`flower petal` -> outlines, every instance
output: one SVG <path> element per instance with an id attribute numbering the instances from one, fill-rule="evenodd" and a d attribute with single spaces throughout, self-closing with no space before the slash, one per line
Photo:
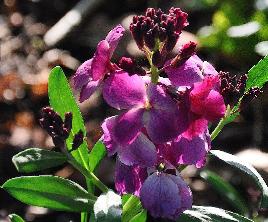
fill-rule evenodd
<path id="1" fill-rule="evenodd" d="M 117 151 L 119 146 L 112 138 L 112 137 L 111 133 L 115 123 L 115 120 L 116 116 L 111 116 L 113 117 L 106 118 L 102 125 L 101 126 L 103 130 L 103 135 L 102 140 L 107 150 L 108 154 L 108 156 L 110 156 L 114 155 Z"/>
<path id="2" fill-rule="evenodd" d="M 202 62 L 197 56 L 193 56 L 188 59 L 188 60 L 178 67 L 174 67 L 168 66 L 165 70 L 172 84 L 178 87 L 184 86 L 189 87 L 190 87 L 196 82 L 198 82 L 202 80 L 202 74 L 200 65 L 200 61 Z M 171 62 L 169 61 L 168 61 L 167 65 Z"/>
<path id="3" fill-rule="evenodd" d="M 142 109 L 132 109 L 116 117 L 112 127 L 111 128 L 111 132 L 110 130 L 113 140 L 114 140 L 123 147 L 132 143 L 136 138 L 140 132 L 143 126 L 142 123 L 142 117 L 144 110 Z"/>
<path id="4" fill-rule="evenodd" d="M 143 134 L 141 132 L 134 141 L 129 145 L 124 147 L 120 146 L 118 150 L 118 152 L 119 158 L 121 162 L 127 165 L 138 165 L 142 167 L 150 167 L 154 166 L 157 160 L 157 154 L 155 145 Z"/>
<path id="5" fill-rule="evenodd" d="M 125 31 L 125 30 L 121 25 L 117 25 L 115 28 L 110 31 L 106 37 L 105 41 L 106 40 L 109 44 L 110 46 L 110 57 L 111 57 L 118 44 L 118 43 L 122 37 Z"/>
<path id="6" fill-rule="evenodd" d="M 206 61 L 204 61 L 203 66 L 203 74 L 204 76 L 208 75 L 217 76 L 219 74 L 216 70 L 211 64 Z"/>
<path id="7" fill-rule="evenodd" d="M 102 40 L 98 45 L 95 53 L 92 60 L 92 64 L 91 68 L 92 72 L 92 79 L 95 81 L 102 79 L 103 79 L 104 75 L 108 72 L 108 66 L 110 62 L 110 48 L 109 44 L 106 40 Z"/>
<path id="8" fill-rule="evenodd" d="M 208 126 L 208 121 L 206 119 L 196 115 L 190 112 L 189 115 L 189 120 L 188 118 L 189 124 L 187 130 L 183 132 L 182 136 L 188 139 L 191 139 L 202 134 L 207 130 Z"/>
<path id="9" fill-rule="evenodd" d="M 115 178 L 115 187 L 117 191 L 121 195 L 129 193 L 131 193 L 137 196 L 139 196 L 141 187 L 148 175 L 147 172 L 146 168 L 142 168 L 138 166 L 129 166 L 125 165 L 118 160 L 116 161 Z"/>
<path id="10" fill-rule="evenodd" d="M 176 219 L 182 211 L 191 207 L 192 198 L 190 191 L 188 187 L 182 179 L 178 176 L 171 175 L 163 173 L 154 173 L 147 178 L 142 186 L 140 196 L 143 207 L 149 211 L 152 216 L 157 218 L 159 217 L 171 219 Z"/>
<path id="11" fill-rule="evenodd" d="M 103 91 L 103 96 L 107 103 L 111 106 L 117 109 L 128 109 L 132 108 L 136 106 L 143 106 L 145 102 L 146 90 L 145 85 L 142 79 L 142 78 L 137 75 L 128 76 L 130 75 L 127 72 L 121 71 L 113 74 L 105 81 Z"/>
<path id="12" fill-rule="evenodd" d="M 92 74 L 91 70 L 92 60 L 93 59 L 90 59 L 86 61 L 79 66 L 75 74 L 72 79 L 73 79 L 74 88 L 77 90 L 81 89 L 91 78 Z"/>
<path id="13" fill-rule="evenodd" d="M 80 103 L 81 103 L 87 99 L 90 98 L 91 95 L 99 88 L 100 82 L 101 81 L 90 81 L 85 85 L 83 86 L 80 93 L 80 97 L 79 99 Z"/>
<path id="14" fill-rule="evenodd" d="M 199 168 L 203 167 L 206 161 L 206 155 L 210 148 L 209 144 L 207 140 L 208 138 L 203 134 L 204 135 L 197 136 L 189 140 L 181 136 L 171 144 L 172 149 L 172 153 L 176 156 L 176 160 L 177 164 L 183 164 L 190 165 L 194 164 L 198 168 Z"/>
<path id="15" fill-rule="evenodd" d="M 143 119 L 149 136 L 153 142 L 158 143 L 162 143 L 167 142 L 173 139 L 186 129 L 187 126 L 185 120 L 184 122 L 185 117 L 182 112 L 180 112 L 179 108 L 175 101 L 173 101 L 169 95 L 165 92 L 161 86 L 157 85 L 150 84 L 147 89 L 147 92 L 151 108 L 144 113 Z"/>
<path id="16" fill-rule="evenodd" d="M 214 121 L 224 116 L 226 108 L 223 97 L 218 91 L 214 90 L 214 88 L 218 83 L 219 80 L 218 77 L 213 77 L 209 76 L 211 77 L 206 77 L 202 82 L 194 84 L 194 87 L 190 94 L 191 111 L 197 114 L 202 116 L 208 120 L 210 121 Z"/>

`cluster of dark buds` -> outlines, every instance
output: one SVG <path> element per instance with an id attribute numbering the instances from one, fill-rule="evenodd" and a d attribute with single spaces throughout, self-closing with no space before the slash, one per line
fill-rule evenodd
<path id="1" fill-rule="evenodd" d="M 65 113 L 64 118 L 64 122 L 60 115 L 56 112 L 50 107 L 46 107 L 42 109 L 42 117 L 39 121 L 41 126 L 51 137 L 55 146 L 58 147 L 64 147 L 65 145 L 65 141 L 69 136 L 71 132 L 72 128 L 72 118 L 73 116 L 71 112 L 69 112 Z M 83 133 L 81 130 L 76 134 L 74 135 L 73 146 L 72 144 L 72 149 L 77 149 L 83 142 Z"/>
<path id="2" fill-rule="evenodd" d="M 243 97 L 246 87 L 247 76 L 248 75 L 244 74 L 239 77 L 235 75 L 231 75 L 230 73 L 221 71 L 220 73 L 219 71 L 220 83 L 220 90 L 225 102 L 225 104 L 228 104 L 232 106 L 238 103 L 238 99 L 242 97 L 239 108 L 240 110 L 244 108 L 249 105 L 249 104 L 253 99 L 258 97 L 262 91 L 259 88 L 255 87 L 250 88 L 245 94 Z"/>

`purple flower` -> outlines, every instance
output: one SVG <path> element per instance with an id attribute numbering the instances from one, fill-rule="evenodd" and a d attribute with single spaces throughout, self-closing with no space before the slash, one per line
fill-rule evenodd
<path id="1" fill-rule="evenodd" d="M 219 74 L 211 64 L 207 62 L 203 62 L 198 56 L 194 55 L 195 56 L 192 56 L 182 64 L 180 66 L 176 67 L 170 66 L 171 60 L 167 61 L 165 65 L 166 66 L 165 71 L 167 74 L 172 84 L 177 87 L 189 87 L 193 86 L 193 84 L 197 82 L 201 82 L 205 76 L 209 76 L 212 75 L 214 76 Z"/>
<path id="2" fill-rule="evenodd" d="M 139 166 L 128 166 L 122 163 L 121 163 L 118 159 L 116 163 L 115 176 L 115 187 L 117 191 L 120 195 L 130 193 L 135 194 L 133 195 L 139 196 L 140 194 L 140 190 L 145 180 L 148 176 L 146 167 L 145 169 Z"/>
<path id="3" fill-rule="evenodd" d="M 145 127 L 149 137 L 154 143 L 161 143 L 169 141 L 178 136 L 186 128 L 184 118 L 181 113 L 177 104 L 166 92 L 161 85 L 158 85 L 150 83 L 146 84 L 142 78 L 136 75 L 129 76 L 127 72 L 120 71 L 111 76 L 104 82 L 103 93 L 104 98 L 109 105 L 117 109 L 127 110 L 116 118 L 116 123 L 112 131 L 113 139 L 122 144 L 130 144 L 139 134 L 141 130 Z"/>
<path id="4" fill-rule="evenodd" d="M 80 102 L 82 102 L 90 97 L 99 87 L 104 78 L 106 74 L 113 71 L 116 67 L 115 65 L 111 64 L 110 60 L 117 45 L 119 41 L 122 37 L 125 30 L 120 24 L 113 29 L 109 32 L 105 39 L 100 42 L 99 43 L 93 58 L 86 61 L 78 68 L 73 79 L 74 87 L 77 91 L 81 89 L 80 98 Z"/>
<path id="5" fill-rule="evenodd" d="M 107 118 L 102 125 L 102 128 L 104 132 L 103 141 L 107 149 L 109 157 L 110 156 L 118 152 L 118 157 L 121 162 L 129 166 L 138 165 L 142 167 L 150 167 L 155 165 L 157 158 L 157 154 L 155 146 L 143 133 L 139 133 L 133 141 L 129 144 L 124 145 L 115 139 L 113 133 L 115 128 L 117 124 L 117 116 L 112 116 L 114 117 Z"/>
<path id="6" fill-rule="evenodd" d="M 157 218 L 160 217 L 175 220 L 178 218 L 181 213 L 187 209 L 191 208 L 192 204 L 192 194 L 190 189 L 180 176 L 167 174 L 163 172 L 155 172 L 147 178 L 142 186 L 140 194 L 141 202 L 144 208 L 148 210 L 152 216 Z"/>

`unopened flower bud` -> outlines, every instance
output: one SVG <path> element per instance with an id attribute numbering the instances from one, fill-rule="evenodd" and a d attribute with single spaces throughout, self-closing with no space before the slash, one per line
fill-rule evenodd
<path id="1" fill-rule="evenodd" d="M 84 135 L 81 129 L 77 134 L 76 133 L 73 140 L 72 149 L 74 150 L 78 148 L 83 142 Z"/>

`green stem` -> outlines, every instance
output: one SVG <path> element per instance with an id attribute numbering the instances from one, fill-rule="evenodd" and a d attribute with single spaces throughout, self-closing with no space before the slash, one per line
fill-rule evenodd
<path id="1" fill-rule="evenodd" d="M 228 104 L 225 116 L 222 118 L 214 130 L 211 134 L 211 140 L 214 140 L 218 135 L 226 124 L 226 119 L 230 116 L 231 112 L 231 109 L 229 105 Z"/>
<path id="2" fill-rule="evenodd" d="M 95 186 L 97 186 L 103 193 L 108 192 L 108 187 L 99 180 L 94 173 L 87 170 L 82 166 L 70 155 L 68 155 L 68 162 L 75 168 L 79 171 L 87 178 L 91 180 Z"/>
<path id="3" fill-rule="evenodd" d="M 86 212 L 82 212 L 81 215 L 81 222 L 88 222 L 88 213 Z"/>
<path id="4" fill-rule="evenodd" d="M 61 151 L 66 155 L 67 159 L 68 162 L 76 169 L 80 172 L 88 179 L 103 192 L 108 192 L 108 187 L 99 180 L 94 173 L 88 170 L 79 163 L 76 160 L 68 151 L 66 148 L 66 146 L 62 146 L 64 147 L 61 147 Z"/>

